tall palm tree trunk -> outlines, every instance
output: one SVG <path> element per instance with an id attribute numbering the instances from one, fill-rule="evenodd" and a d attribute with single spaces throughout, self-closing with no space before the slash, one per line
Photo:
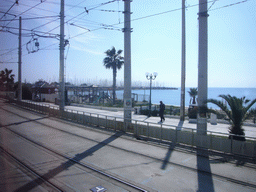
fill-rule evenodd
<path id="1" fill-rule="evenodd" d="M 117 75 L 116 67 L 113 67 L 113 105 L 115 105 L 115 101 L 116 91 L 116 73 Z"/>

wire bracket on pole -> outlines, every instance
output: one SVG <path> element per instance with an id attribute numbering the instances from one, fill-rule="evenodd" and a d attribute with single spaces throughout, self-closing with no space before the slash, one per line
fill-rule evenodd
<path id="1" fill-rule="evenodd" d="M 122 28 L 122 32 L 133 32 L 133 28 Z"/>
<path id="2" fill-rule="evenodd" d="M 207 11 L 203 12 L 199 12 L 198 15 L 200 17 L 209 17 L 209 13 L 208 15 Z"/>

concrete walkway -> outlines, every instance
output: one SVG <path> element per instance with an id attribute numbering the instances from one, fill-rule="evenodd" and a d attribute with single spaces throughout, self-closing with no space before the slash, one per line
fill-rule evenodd
<path id="1" fill-rule="evenodd" d="M 84 106 L 78 107 L 80 106 L 65 106 L 66 110 L 67 109 L 78 111 L 82 111 L 84 112 L 97 114 L 111 116 L 119 118 L 123 118 L 123 110 L 121 110 L 117 111 L 110 108 L 110 110 L 106 108 L 105 109 L 101 109 L 89 108 Z M 179 122 L 181 121 L 177 118 L 170 118 L 167 116 L 163 125 L 173 126 L 174 127 L 181 126 L 184 128 L 189 128 L 196 129 L 197 125 L 194 123 L 189 123 L 188 119 L 183 122 Z M 217 125 L 212 125 L 211 123 L 207 123 L 207 129 L 208 131 L 224 133 L 224 134 L 228 134 L 230 132 L 228 132 L 230 125 L 225 123 L 217 123 Z M 158 124 L 161 118 L 157 117 L 148 117 L 144 115 L 140 115 L 132 113 L 132 119 L 135 120 L 152 123 Z M 256 127 L 254 126 L 250 126 L 246 125 L 248 126 L 243 126 L 243 127 L 245 131 L 245 136 L 249 137 L 253 137 L 256 138 Z M 57 107 L 56 104 L 55 107 Z"/>
<path id="2" fill-rule="evenodd" d="M 87 105 L 71 104 L 73 105 L 69 105 L 65 106 L 65 109 L 82 112 L 88 113 L 97 114 L 105 116 L 114 117 L 119 119 L 123 119 L 124 115 L 124 113 L 123 108 L 118 108 L 104 107 Z M 179 117 L 175 118 L 171 117 L 167 115 L 165 119 L 165 121 L 162 125 L 164 126 L 171 127 L 175 128 L 179 126 L 184 128 L 195 129 L 196 131 L 197 125 L 196 123 L 189 123 L 188 119 L 183 122 L 180 122 Z M 207 131 L 220 133 L 225 134 L 229 134 L 228 129 L 229 131 L 230 124 L 226 123 L 217 123 L 217 125 L 212 125 L 212 124 L 208 122 L 207 125 Z M 149 117 L 149 118 L 145 115 L 134 114 L 134 111 L 132 114 L 132 120 L 137 121 L 152 123 L 153 124 L 159 125 L 160 117 Z M 256 124 L 255 124 L 249 123 L 251 124 L 246 124 L 242 127 L 245 131 L 245 136 L 247 137 L 251 137 L 256 138 Z M 41 104 L 56 108 L 60 107 L 59 106 L 52 103 L 42 102 L 32 102 L 36 104 Z"/>

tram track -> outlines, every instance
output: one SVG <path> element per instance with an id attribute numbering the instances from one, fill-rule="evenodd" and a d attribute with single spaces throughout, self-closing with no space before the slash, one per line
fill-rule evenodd
<path id="1" fill-rule="evenodd" d="M 48 191 L 56 192 L 60 192 L 64 191 L 63 189 L 53 183 L 42 177 L 39 173 L 34 170 L 28 165 L 22 161 L 20 160 L 12 154 L 2 146 L 0 146 L 0 150 L 2 157 L 8 160 L 8 162 L 12 162 L 16 167 L 24 173 L 32 180 L 35 181 L 32 183 L 36 183 L 33 185 L 38 185 L 38 183 L 43 183 L 45 188 L 47 188 Z M 20 190 L 14 190 L 17 192 Z"/>
<path id="2" fill-rule="evenodd" d="M 23 135 L 16 132 L 12 130 L 5 127 L 5 126 L 1 128 L 4 128 L 16 135 L 27 141 L 31 143 L 35 146 L 38 146 L 43 149 L 61 157 L 67 160 L 68 164 L 72 165 L 81 166 L 84 168 L 89 169 L 89 170 L 97 173 L 107 178 L 108 179 L 104 178 L 104 179 L 110 181 L 109 179 L 115 180 L 117 182 L 121 183 L 120 187 L 128 188 L 123 185 L 128 186 L 129 191 L 134 191 L 147 192 L 147 190 L 133 184 L 118 177 L 105 172 L 100 170 L 100 169 L 88 164 L 83 163 L 79 161 L 79 157 L 71 157 L 63 154 L 57 151 L 43 145 L 33 140 L 23 136 Z M 40 182 L 45 182 L 49 184 L 55 188 L 59 191 L 66 191 L 66 190 L 51 182 L 49 182 L 49 179 L 36 171 L 21 160 L 20 160 L 12 154 L 7 151 L 4 146 L 0 146 L 0 149 L 5 150 L 3 151 L 14 159 L 20 164 L 32 173 L 38 176 L 37 182 L 42 183 Z"/>
<path id="3" fill-rule="evenodd" d="M 77 137 L 95 142 L 99 142 L 92 139 L 72 133 L 68 131 L 62 130 L 55 127 L 50 126 L 41 122 L 35 121 L 32 120 L 19 114 L 14 113 L 10 111 L 6 110 L 7 111 L 10 113 L 11 113 L 25 119 L 24 123 L 25 122 L 33 121 L 33 123 L 36 123 L 46 127 L 54 129 L 62 132 L 68 134 L 70 134 Z M 241 181 L 216 174 L 211 174 L 214 176 L 220 179 L 224 180 L 241 185 L 246 186 L 253 187 L 251 188 L 256 188 L 256 185 Z M 198 172 L 198 170 L 191 167 L 186 167 L 186 166 L 171 162 L 167 162 L 172 165 L 173 165 L 193 171 Z M 8 130 L 12 131 L 14 133 L 19 135 L 29 141 L 35 143 L 33 144 L 39 145 L 38 143 L 30 139 L 25 137 L 25 136 L 10 129 Z M 72 157 L 67 157 L 67 156 L 62 154 L 58 154 L 59 152 L 56 151 L 52 149 L 48 149 L 46 148 L 46 149 L 51 151 L 67 159 L 72 159 Z M 148 158 L 154 159 L 152 160 L 162 161 L 162 159 L 160 159 L 143 154 L 137 154 Z M 107 144 L 110 148 L 111 147 L 121 150 L 126 151 L 130 153 L 134 153 L 135 152 L 131 151 Z M 98 173 L 103 174 L 105 173 L 103 172 L 96 168 L 91 169 L 94 171 L 101 171 Z M 80 165 L 80 162 L 77 162 L 73 157 L 74 164 L 75 163 L 79 163 Z M 7 126 L 3 126 L 4 128 L 8 129 L 8 124 Z M 142 191 L 144 190 L 142 189 L 138 189 Z M 206 171 L 205 174 L 208 174 Z M 41 147 L 45 147 L 46 146 L 43 146 Z M 118 182 L 118 177 L 117 180 Z"/>
<path id="4" fill-rule="evenodd" d="M 33 121 L 39 124 L 50 127 L 46 125 L 35 121 L 18 114 L 16 114 L 7 110 L 4 110 L 9 112 L 25 119 L 27 120 L 17 123 L 12 123 L 8 125 L 0 125 L 1 128 L 7 130 L 30 143 L 34 144 L 33 145 L 43 149 L 60 157 L 66 159 L 67 164 L 73 165 L 80 166 L 91 171 L 101 175 L 100 177 L 108 181 L 115 180 L 114 184 L 116 184 L 121 187 L 128 190 L 129 191 L 137 191 L 146 192 L 149 190 L 145 189 L 144 189 L 140 186 L 138 186 L 132 182 L 127 181 L 119 177 L 101 170 L 101 169 L 83 162 L 80 162 L 80 160 L 79 153 L 76 157 L 72 157 L 59 152 L 59 151 L 53 149 L 46 146 L 45 145 L 25 136 L 20 133 L 9 128 L 9 126 L 16 125 Z M 61 191 L 66 191 L 55 185 L 47 181 L 50 180 L 34 170 L 16 157 L 12 154 L 6 151 L 8 151 L 9 150 L 2 146 L 0 146 L 1 149 L 3 150 L 9 155 L 25 167 L 39 177 L 38 180 L 42 179 L 42 181 L 51 184 Z M 41 119 L 43 118 L 39 118 L 37 119 Z M 69 132 L 64 132 L 67 133 Z"/>

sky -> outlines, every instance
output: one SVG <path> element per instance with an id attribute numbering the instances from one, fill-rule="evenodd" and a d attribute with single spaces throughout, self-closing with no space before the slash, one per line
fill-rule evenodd
<path id="1" fill-rule="evenodd" d="M 11 69 L 15 75 L 15 82 L 18 78 L 18 39 L 19 17 L 22 17 L 22 81 L 32 83 L 42 79 L 50 83 L 59 80 L 59 44 L 60 22 L 59 18 L 60 8 L 60 1 L 50 0 L 19 0 L 17 5 L 14 0 L 0 0 L 0 71 L 6 68 Z M 112 70 L 104 67 L 103 60 L 106 56 L 105 52 L 113 46 L 118 50 L 124 50 L 124 35 L 122 31 L 124 18 L 122 11 L 124 10 L 124 2 L 120 0 L 65 0 L 65 38 L 70 42 L 65 48 L 65 81 L 78 85 L 84 83 L 112 86 Z M 256 88 L 255 74 L 256 64 L 256 0 L 208 0 L 208 87 L 239 87 Z M 181 0 L 132 0 L 131 5 L 131 26 L 134 30 L 131 34 L 131 50 L 132 82 L 133 86 L 148 86 L 149 82 L 146 78 L 145 73 L 157 72 L 158 76 L 153 82 L 153 86 L 181 87 Z M 198 0 L 186 0 L 186 87 L 197 87 L 198 61 Z M 117 86 L 123 85 L 124 73 L 123 68 L 117 72 Z M 39 42 L 39 48 L 35 47 L 35 42 Z"/>

